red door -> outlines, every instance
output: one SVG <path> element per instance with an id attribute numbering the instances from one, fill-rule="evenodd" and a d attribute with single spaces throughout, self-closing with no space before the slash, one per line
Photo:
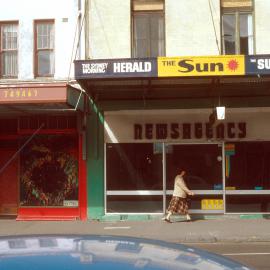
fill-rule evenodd
<path id="1" fill-rule="evenodd" d="M 19 191 L 18 184 L 18 158 L 13 159 L 11 163 L 3 170 L 2 169 L 6 164 L 12 157 L 16 151 L 16 147 L 11 147 L 7 145 L 1 145 L 0 150 L 0 215 L 16 215 L 18 207 L 18 189 Z"/>

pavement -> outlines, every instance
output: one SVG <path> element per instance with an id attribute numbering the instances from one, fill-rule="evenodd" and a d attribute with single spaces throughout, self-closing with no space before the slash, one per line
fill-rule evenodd
<path id="1" fill-rule="evenodd" d="M 142 221 L 76 221 L 19 221 L 8 219 L 0 219 L 0 236 L 33 235 L 107 235 L 127 236 L 160 240 L 177 243 L 204 243 L 227 242 L 270 242 L 270 221 L 269 217 L 263 218 L 241 218 L 238 216 L 219 216 L 207 219 L 195 219 L 191 222 L 186 222 L 182 220 L 172 219 L 174 223 L 167 223 L 160 218 L 152 220 Z"/>

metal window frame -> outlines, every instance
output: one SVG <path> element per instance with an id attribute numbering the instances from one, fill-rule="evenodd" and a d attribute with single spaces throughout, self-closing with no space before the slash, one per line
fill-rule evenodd
<path id="1" fill-rule="evenodd" d="M 163 151 L 162 155 L 163 179 L 163 190 L 137 190 L 123 191 L 119 190 L 111 191 L 107 191 L 107 187 L 106 162 L 106 142 L 104 149 L 104 205 L 105 215 L 163 215 L 166 211 L 166 195 L 172 195 L 173 190 L 166 190 L 166 182 L 167 178 L 166 173 L 166 145 L 179 145 L 214 144 L 222 146 L 222 178 L 223 190 L 196 190 L 196 195 L 222 195 L 223 201 L 223 210 L 214 210 L 190 209 L 190 214 L 218 214 L 231 215 L 262 214 L 261 212 L 227 212 L 226 203 L 226 196 L 228 195 L 232 196 L 237 195 L 270 195 L 270 190 L 227 190 L 226 187 L 225 164 L 225 140 L 220 142 L 208 142 L 168 143 L 162 143 L 162 147 Z M 114 196 L 112 195 L 149 196 L 147 195 L 156 196 L 163 196 L 163 213 L 141 212 L 134 213 L 126 212 L 107 212 L 107 195 Z M 263 214 L 269 214 L 270 212 L 263 212 Z"/>
<path id="2" fill-rule="evenodd" d="M 223 186 L 223 190 L 196 190 L 196 194 L 201 195 L 223 195 L 224 210 L 206 210 L 196 209 L 190 210 L 190 213 L 205 214 L 225 214 L 225 210 L 226 200 L 224 189 L 225 189 L 225 154 L 225 142 L 200 142 L 170 143 L 166 143 L 162 142 L 162 151 L 163 149 L 162 158 L 162 166 L 163 174 L 162 172 L 163 184 L 163 190 L 125 190 L 127 191 L 119 190 L 107 190 L 107 154 L 106 147 L 107 143 L 105 141 L 104 146 L 104 211 L 105 215 L 164 215 L 167 209 L 166 200 L 167 195 L 171 195 L 173 192 L 173 190 L 166 190 L 166 182 L 167 178 L 166 173 L 166 147 L 169 145 L 205 145 L 209 144 L 214 145 L 221 145 L 222 149 L 222 170 Z M 114 212 L 112 213 L 107 211 L 107 196 L 126 196 L 124 195 L 133 196 L 162 196 L 163 198 L 162 200 L 163 204 L 162 208 L 162 212 L 159 213 L 155 212 L 154 213 L 150 212 L 141 213 L 141 212 L 136 213 L 124 212 Z"/>

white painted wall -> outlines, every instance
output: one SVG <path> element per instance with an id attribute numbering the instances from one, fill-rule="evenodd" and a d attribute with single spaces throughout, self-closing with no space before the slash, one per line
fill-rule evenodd
<path id="1" fill-rule="evenodd" d="M 72 52 L 73 42 L 77 20 L 78 10 L 77 4 L 79 0 L 48 0 L 44 1 L 38 0 L 0 0 L 0 5 L 1 9 L 0 14 L 0 21 L 19 21 L 19 53 L 18 57 L 19 69 L 18 80 L 30 80 L 34 78 L 34 55 L 33 50 L 34 46 L 33 42 L 34 38 L 34 20 L 43 19 L 55 19 L 55 75 L 54 79 L 66 79 L 68 76 Z M 67 22 L 62 21 L 63 18 L 68 18 Z M 72 70 L 71 77 L 73 77 L 73 68 Z"/>
<path id="2" fill-rule="evenodd" d="M 210 0 L 214 21 L 215 29 L 212 22 L 210 9 L 208 0 L 198 0 L 194 1 L 180 0 L 166 0 L 165 15 L 166 13 L 166 56 L 175 56 L 220 55 L 216 41 L 215 31 L 216 31 L 219 47 L 220 49 L 220 11 L 219 0 Z"/>
<path id="3" fill-rule="evenodd" d="M 270 15 L 270 1 L 268 0 L 256 0 L 254 1 L 255 9 L 255 34 L 256 50 L 256 54 L 270 54 L 270 25 L 269 21 Z"/>
<path id="4" fill-rule="evenodd" d="M 90 36 L 90 58 L 94 59 L 111 58 L 131 58 L 131 36 L 130 29 L 131 31 L 130 6 L 130 0 L 90 0 L 90 18 L 89 22 Z"/>
<path id="5" fill-rule="evenodd" d="M 165 7 L 166 43 L 166 56 L 199 55 L 218 55 L 219 51 L 216 42 L 215 29 L 217 35 L 219 47 L 220 45 L 220 13 L 219 0 L 211 0 L 211 4 L 214 18 L 215 31 L 213 24 L 208 0 L 198 0 L 194 1 L 180 0 L 165 0 Z M 131 27 L 130 0 L 90 0 L 90 20 L 89 24 L 90 30 L 90 58 L 96 59 L 109 58 L 122 58 L 131 57 Z"/>

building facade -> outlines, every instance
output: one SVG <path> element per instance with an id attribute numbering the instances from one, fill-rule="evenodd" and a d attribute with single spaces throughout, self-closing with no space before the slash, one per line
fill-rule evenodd
<path id="1" fill-rule="evenodd" d="M 165 212 L 172 193 L 174 178 L 180 168 L 185 168 L 188 173 L 187 184 L 196 193 L 190 204 L 191 214 L 269 213 L 270 175 L 268 163 L 270 155 L 270 130 L 268 126 L 270 97 L 269 93 L 270 81 L 270 29 L 268 23 L 270 4 L 268 0 L 198 0 L 194 1 L 176 0 L 91 0 L 29 1 L 26 6 L 18 0 L 1 1 L 0 21 L 0 123 L 0 216 L 13 215 L 19 220 L 40 219 L 142 219 L 162 216 Z"/>
<path id="2" fill-rule="evenodd" d="M 269 34 L 270 29 L 267 20 L 270 8 L 268 0 L 210 0 L 187 1 L 181 0 L 137 0 L 93 1 L 88 0 L 86 4 L 85 33 L 85 60 L 75 61 L 75 78 L 90 97 L 91 114 L 87 117 L 87 143 L 88 219 L 114 218 L 118 219 L 139 218 L 147 218 L 164 214 L 172 193 L 174 178 L 180 168 L 185 168 L 188 173 L 187 183 L 196 194 L 191 203 L 191 213 L 199 214 L 256 213 L 269 213 L 270 181 L 268 162 L 270 151 L 270 131 L 268 127 L 268 120 L 270 116 L 269 101 Z M 221 108 L 221 120 L 217 118 L 217 112 Z"/>
<path id="3" fill-rule="evenodd" d="M 83 143 L 83 130 L 82 126 L 84 97 L 81 91 L 75 88 L 72 82 L 74 77 L 73 60 L 78 57 L 83 49 L 79 42 L 78 31 L 81 21 L 83 3 L 74 0 L 62 1 L 19 1 L 15 0 L 7 1 L 1 0 L 0 31 L 0 151 L 0 216 L 15 216 L 18 220 L 41 219 L 86 219 L 86 186 Z M 75 52 L 74 44 L 79 44 Z"/>

